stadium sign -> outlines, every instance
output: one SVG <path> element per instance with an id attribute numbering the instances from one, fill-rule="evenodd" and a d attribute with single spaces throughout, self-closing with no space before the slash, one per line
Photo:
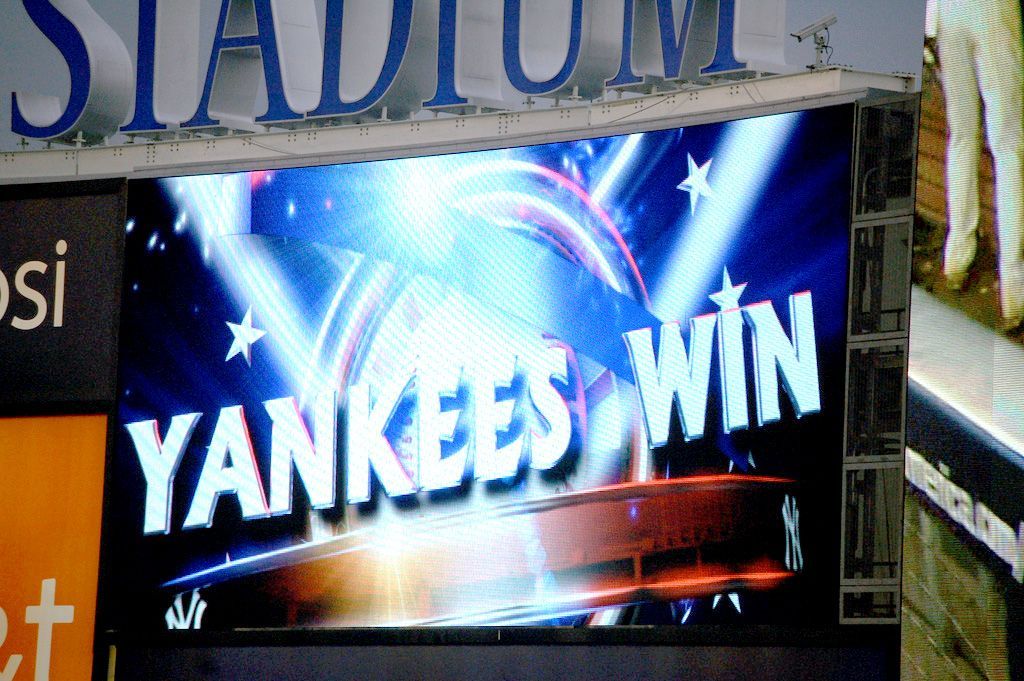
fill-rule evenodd
<path id="1" fill-rule="evenodd" d="M 126 44 L 86 0 L 23 0 L 24 9 L 37 29 L 55 46 L 70 70 L 70 91 L 65 104 L 56 96 L 26 92 L 12 92 L 11 130 L 24 138 L 92 142 L 114 134 L 148 135 L 168 130 L 262 130 L 267 126 L 290 127 L 303 122 L 326 122 L 344 117 L 404 118 L 423 108 L 481 107 L 516 108 L 531 96 L 596 98 L 606 88 L 661 81 L 694 81 L 735 72 L 780 70 L 783 63 L 785 0 L 562 0 L 556 3 L 515 0 L 395 0 L 378 4 L 328 0 L 320 13 L 316 0 L 221 0 L 212 36 L 205 28 L 200 4 L 139 0 L 135 66 Z"/>

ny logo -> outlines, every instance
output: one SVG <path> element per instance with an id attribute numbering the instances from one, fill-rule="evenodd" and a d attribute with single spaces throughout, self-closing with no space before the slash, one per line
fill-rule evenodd
<path id="1" fill-rule="evenodd" d="M 785 553 L 785 568 L 795 571 L 800 571 L 803 566 L 803 560 L 799 532 L 799 511 L 795 498 L 786 494 L 782 507 L 782 512 L 785 531 L 786 544 Z"/>
<path id="2" fill-rule="evenodd" d="M 207 607 L 207 603 L 199 596 L 198 589 L 194 589 L 191 593 L 190 604 L 186 613 L 182 599 L 183 594 L 179 594 L 175 597 L 173 605 L 166 610 L 165 619 L 168 630 L 181 629 L 200 629 L 202 617 Z"/>

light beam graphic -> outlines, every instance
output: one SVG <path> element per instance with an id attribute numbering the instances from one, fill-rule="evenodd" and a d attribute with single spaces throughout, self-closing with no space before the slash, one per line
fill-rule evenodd
<path id="1" fill-rule="evenodd" d="M 765 184 L 784 155 L 788 140 L 799 123 L 802 113 L 795 112 L 767 117 L 735 121 L 729 126 L 724 139 L 715 152 L 717 183 L 717 191 L 730 200 L 711 202 L 699 215 L 682 217 L 676 232 L 679 236 L 672 247 L 665 268 L 657 282 L 652 299 L 654 313 L 664 320 L 691 317 L 697 310 L 697 303 L 710 285 L 710 277 L 722 261 L 736 234 L 751 218 L 751 212 L 766 189 Z"/>

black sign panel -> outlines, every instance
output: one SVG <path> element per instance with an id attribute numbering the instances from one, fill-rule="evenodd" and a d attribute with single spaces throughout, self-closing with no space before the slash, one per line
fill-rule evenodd
<path id="1" fill-rule="evenodd" d="M 123 179 L 98 182 L 8 186 L 0 189 L 0 387 L 0 413 L 102 410 L 113 399 L 115 388 L 116 326 L 121 277 L 125 196 Z"/>

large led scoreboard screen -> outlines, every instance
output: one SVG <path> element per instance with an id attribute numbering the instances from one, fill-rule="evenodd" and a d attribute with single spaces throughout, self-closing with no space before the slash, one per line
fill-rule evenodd
<path id="1" fill-rule="evenodd" d="M 852 105 L 689 127 L 532 146 L 322 167 L 137 181 L 130 183 L 118 402 L 106 516 L 101 626 L 110 631 L 308 627 L 755 623 L 835 622 L 847 284 Z"/>

